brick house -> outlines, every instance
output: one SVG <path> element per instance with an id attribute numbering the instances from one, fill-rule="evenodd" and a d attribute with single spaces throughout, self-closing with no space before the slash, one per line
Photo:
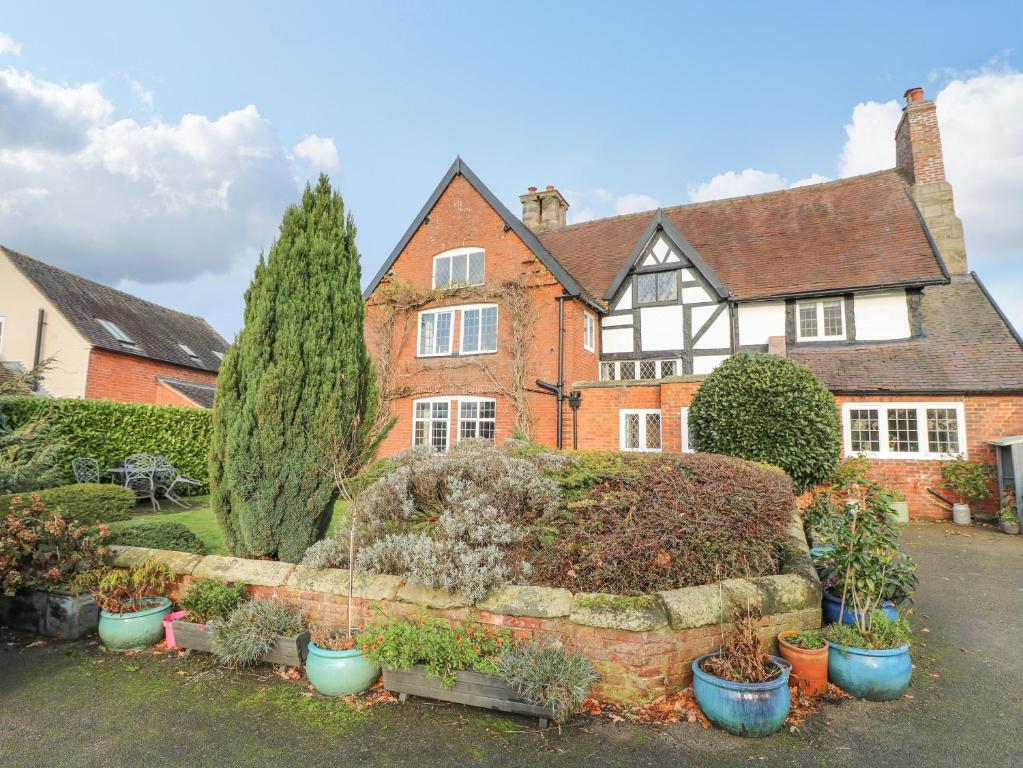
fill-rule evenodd
<path id="1" fill-rule="evenodd" d="M 178 312 L 80 277 L 0 246 L 0 365 L 21 370 L 31 369 L 37 362 L 51 357 L 55 361 L 41 384 L 40 394 L 57 396 L 198 407 L 212 407 L 217 371 L 228 344 L 204 319 Z"/>
<path id="2" fill-rule="evenodd" d="M 689 451 L 687 413 L 693 394 L 707 374 L 736 350 L 753 350 L 787 356 L 809 366 L 835 395 L 841 410 L 845 455 L 865 454 L 889 483 L 904 493 L 915 517 L 943 516 L 926 489 L 940 489 L 940 466 L 957 454 L 994 465 L 990 440 L 1023 432 L 1023 342 L 967 263 L 963 232 L 945 174 L 935 105 L 917 87 L 906 92 L 906 106 L 895 136 L 896 168 L 830 182 L 753 196 L 686 205 L 566 225 L 567 203 L 553 186 L 522 195 L 522 220 L 510 213 L 460 158 L 455 161 L 366 290 L 366 337 L 380 370 L 386 407 L 399 420 L 381 450 L 386 455 L 419 443 L 445 450 L 462 437 L 506 438 L 526 426 L 535 442 L 567 448 L 669 451 Z M 979 507 L 991 512 L 998 503 L 994 497 Z"/>

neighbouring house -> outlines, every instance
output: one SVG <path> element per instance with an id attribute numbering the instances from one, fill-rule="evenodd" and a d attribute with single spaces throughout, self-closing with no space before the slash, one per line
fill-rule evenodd
<path id="1" fill-rule="evenodd" d="M 41 361 L 52 357 L 53 363 L 38 391 L 44 395 L 211 408 L 217 373 L 228 344 L 204 319 L 178 312 L 67 272 L 0 246 L 0 365 L 15 370 L 28 370 Z"/>
<path id="2" fill-rule="evenodd" d="M 566 225 L 567 202 L 553 186 L 521 195 L 522 219 L 513 216 L 460 158 L 455 161 L 366 290 L 368 338 L 389 413 L 400 419 L 381 448 L 384 455 L 421 443 L 442 451 L 468 436 L 502 440 L 526 428 L 533 440 L 553 447 L 634 451 L 689 451 L 687 409 L 704 376 L 738 349 L 780 354 L 808 365 L 834 393 L 841 409 L 845 455 L 865 454 L 889 483 L 905 494 L 914 517 L 942 516 L 927 490 L 940 488 L 941 463 L 957 455 L 995 464 L 990 440 L 1023 432 L 1023 342 L 968 265 L 963 232 L 945 174 L 935 105 L 916 87 L 907 91 L 904 112 L 895 136 L 896 164 L 893 169 L 771 193 L 680 206 Z"/>

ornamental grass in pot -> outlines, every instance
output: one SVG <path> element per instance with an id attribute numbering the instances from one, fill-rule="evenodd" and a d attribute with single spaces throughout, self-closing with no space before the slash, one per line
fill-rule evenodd
<path id="1" fill-rule="evenodd" d="M 791 696 L 788 687 L 791 665 L 787 660 L 766 654 L 756 631 L 755 617 L 747 615 L 737 621 L 735 631 L 728 636 L 719 652 L 701 656 L 693 662 L 693 691 L 700 708 L 712 723 L 734 735 L 749 737 L 763 737 L 772 734 L 782 726 L 790 710 Z"/>
<path id="2" fill-rule="evenodd" d="M 802 631 L 792 630 L 780 633 L 778 637 L 779 655 L 792 665 L 790 685 L 795 685 L 806 695 L 816 698 L 826 693 L 828 684 L 828 643 L 817 629 L 807 629 Z"/>
<path id="3" fill-rule="evenodd" d="M 210 621 L 206 628 L 210 638 L 210 650 L 220 663 L 235 667 L 242 667 L 260 663 L 269 663 L 300 667 L 305 658 L 310 634 L 307 629 L 301 612 L 289 608 L 280 602 L 267 600 L 253 600 L 248 602 L 243 602 L 223 620 L 218 619 Z"/>
<path id="4" fill-rule="evenodd" d="M 326 696 L 346 696 L 368 690 L 380 676 L 380 665 L 368 657 L 368 641 L 362 642 L 362 631 L 332 630 L 320 627 L 313 627 L 306 662 L 306 675 L 316 691 Z"/>
<path id="5" fill-rule="evenodd" d="M 142 650 L 158 642 L 165 635 L 162 621 L 172 608 L 171 600 L 164 595 L 174 579 L 167 566 L 161 563 L 146 562 L 128 569 L 109 569 L 83 574 L 78 583 L 87 589 L 100 609 L 98 628 L 99 636 L 107 648 L 113 650 Z"/>

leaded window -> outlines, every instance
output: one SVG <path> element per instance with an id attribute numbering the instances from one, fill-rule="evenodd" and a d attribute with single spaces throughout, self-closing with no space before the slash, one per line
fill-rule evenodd
<path id="1" fill-rule="evenodd" d="M 667 272 L 645 273 L 637 276 L 637 299 L 639 304 L 646 304 L 667 302 L 677 300 L 678 294 L 677 270 Z"/>
<path id="2" fill-rule="evenodd" d="M 461 353 L 495 352 L 497 348 L 497 333 L 498 311 L 496 305 L 487 307 L 467 309 L 462 311 L 462 326 Z"/>
<path id="3" fill-rule="evenodd" d="M 676 376 L 676 361 L 671 360 L 669 361 L 661 361 L 660 366 L 660 373 L 661 377 Z"/>
<path id="4" fill-rule="evenodd" d="M 420 313 L 419 337 L 418 354 L 422 356 L 446 355 L 451 353 L 451 332 L 454 313 L 452 309 L 442 311 L 428 311 Z"/>
<path id="5" fill-rule="evenodd" d="M 604 380 L 611 381 L 616 380 L 616 362 L 601 362 L 601 379 Z"/>
<path id="6" fill-rule="evenodd" d="M 444 289 L 468 285 L 481 285 L 484 281 L 484 252 L 480 250 L 464 250 L 452 253 L 439 255 L 434 258 L 433 284 L 434 288 Z"/>
<path id="7" fill-rule="evenodd" d="M 659 410 L 623 410 L 620 414 L 620 448 L 624 451 L 653 452 L 661 451 L 661 414 Z"/>
<path id="8" fill-rule="evenodd" d="M 639 363 L 640 368 L 639 377 L 641 379 L 657 379 L 657 361 L 651 360 L 644 360 Z"/>

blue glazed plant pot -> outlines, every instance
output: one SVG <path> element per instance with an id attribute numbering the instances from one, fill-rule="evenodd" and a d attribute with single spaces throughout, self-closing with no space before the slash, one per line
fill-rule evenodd
<path id="1" fill-rule="evenodd" d="M 852 610 L 848 602 L 843 610 L 841 603 L 841 595 L 837 596 L 825 590 L 822 594 L 822 624 L 838 623 L 841 614 L 841 624 L 855 625 L 859 612 Z M 892 602 L 885 602 L 876 609 L 883 612 L 887 618 L 893 621 L 898 619 L 898 610 Z"/>
<path id="2" fill-rule="evenodd" d="M 767 657 L 782 671 L 777 677 L 765 683 L 745 683 L 728 681 L 705 672 L 702 668 L 702 663 L 715 654 L 707 654 L 692 662 L 694 695 L 700 707 L 709 720 L 726 731 L 735 735 L 749 737 L 762 737 L 770 735 L 781 727 L 789 713 L 791 701 L 788 683 L 791 665 L 783 659 L 773 656 Z"/>
<path id="3" fill-rule="evenodd" d="M 355 649 L 336 651 L 323 649 L 310 642 L 306 662 L 306 675 L 317 692 L 327 696 L 345 696 L 368 690 L 381 674 L 380 666 L 365 658 L 361 650 Z"/>
<path id="4" fill-rule="evenodd" d="M 141 611 L 116 614 L 101 610 L 98 626 L 98 633 L 105 646 L 112 650 L 141 650 L 152 646 L 164 637 L 163 619 L 172 609 L 172 602 L 166 597 L 154 597 L 145 599 L 149 607 Z"/>
<path id="5" fill-rule="evenodd" d="M 830 681 L 853 696 L 873 701 L 888 701 L 900 698 L 908 688 L 912 673 L 912 664 L 908 644 L 892 650 L 876 650 L 857 648 L 832 643 L 829 648 L 828 673 Z"/>

